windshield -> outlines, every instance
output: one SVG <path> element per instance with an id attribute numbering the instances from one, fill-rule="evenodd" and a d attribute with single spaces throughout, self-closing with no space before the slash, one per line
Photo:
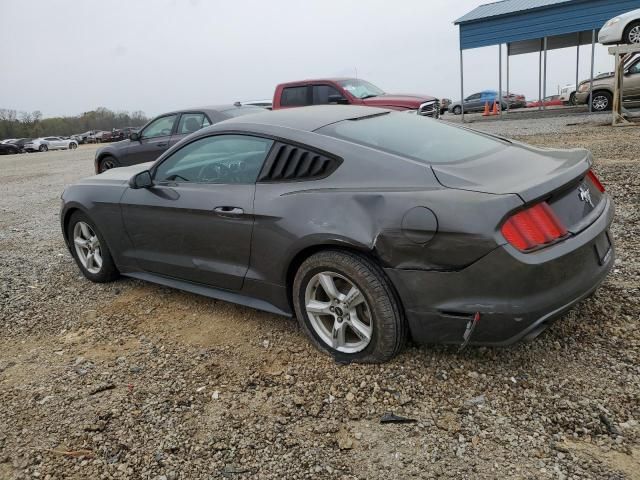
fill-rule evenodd
<path id="1" fill-rule="evenodd" d="M 399 112 L 361 118 L 356 120 L 346 120 L 319 128 L 316 132 L 416 160 L 428 164 L 446 164 L 459 162 L 503 148 L 504 143 L 496 139 L 472 131 L 457 127 L 435 120 L 416 115 L 407 115 Z"/>
<path id="2" fill-rule="evenodd" d="M 352 95 L 360 99 L 363 99 L 383 95 L 385 92 L 379 88 L 372 84 L 366 81 L 357 79 L 351 79 L 347 80 L 339 81 L 337 83 Z"/>

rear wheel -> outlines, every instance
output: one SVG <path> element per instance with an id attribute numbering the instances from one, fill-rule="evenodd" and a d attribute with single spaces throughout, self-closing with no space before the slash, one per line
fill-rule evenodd
<path id="1" fill-rule="evenodd" d="M 627 27 L 623 36 L 624 42 L 628 44 L 640 44 L 640 22 L 634 22 Z"/>
<path id="2" fill-rule="evenodd" d="M 105 171 L 113 168 L 117 168 L 119 166 L 116 159 L 114 157 L 110 156 L 106 156 L 100 160 L 99 165 L 99 173 L 103 173 Z"/>
<path id="3" fill-rule="evenodd" d="M 328 250 L 313 255 L 303 262 L 295 276 L 293 287 L 293 296 L 296 315 L 302 328 L 315 346 L 329 353 L 338 361 L 347 362 L 381 363 L 390 360 L 402 349 L 407 337 L 407 326 L 395 294 L 380 268 L 366 257 L 345 251 Z"/>
<path id="4" fill-rule="evenodd" d="M 592 100 L 592 109 L 597 112 L 607 111 L 612 108 L 612 96 L 609 92 L 603 91 L 598 91 L 593 93 Z"/>
<path id="5" fill-rule="evenodd" d="M 75 150 L 77 148 L 77 144 L 75 142 L 71 142 L 69 145 L 69 149 Z"/>
<path id="6" fill-rule="evenodd" d="M 91 219 L 85 214 L 79 211 L 75 211 L 72 215 L 67 228 L 67 236 L 72 247 L 72 253 L 77 264 L 85 277 L 94 282 L 101 283 L 112 281 L 118 277 L 119 273 L 111 256 L 103 237 Z"/>
<path id="7" fill-rule="evenodd" d="M 577 104 L 576 96 L 576 92 L 572 92 L 570 95 L 569 100 L 569 105 L 574 106 Z"/>
<path id="8" fill-rule="evenodd" d="M 40 145 L 38 150 L 41 152 L 45 152 L 48 151 L 48 146 L 43 144 L 41 145 Z"/>
<path id="9" fill-rule="evenodd" d="M 452 111 L 453 114 L 456 115 L 460 115 L 462 113 L 462 109 L 461 106 L 455 106 Z"/>

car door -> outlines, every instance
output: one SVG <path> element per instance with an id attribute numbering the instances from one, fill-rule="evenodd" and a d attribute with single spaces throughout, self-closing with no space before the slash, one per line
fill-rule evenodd
<path id="1" fill-rule="evenodd" d="M 44 140 L 49 150 L 54 150 L 58 148 L 57 144 L 56 143 L 56 138 L 54 137 L 45 137 Z"/>
<path id="2" fill-rule="evenodd" d="M 640 101 L 640 61 L 638 61 L 628 69 L 624 77 L 623 84 L 624 82 L 624 100 L 636 102 Z"/>
<path id="3" fill-rule="evenodd" d="M 260 137 L 232 134 L 220 134 L 194 140 L 168 157 L 152 171 L 153 184 L 150 188 L 126 190 L 121 200 L 121 210 L 126 231 L 135 248 L 134 255 L 141 269 L 148 272 L 228 290 L 241 290 L 250 259 L 250 248 L 253 223 L 253 206 L 256 178 L 274 141 Z"/>
<path id="4" fill-rule="evenodd" d="M 477 93 L 470 96 L 465 99 L 464 108 L 467 111 L 471 111 L 478 110 L 481 104 L 481 93 Z"/>
<path id="5" fill-rule="evenodd" d="M 137 140 L 131 140 L 126 152 L 120 159 L 120 164 L 124 166 L 148 162 L 156 160 L 162 153 L 168 149 L 170 140 L 173 133 L 178 114 L 168 114 L 155 119 L 142 129 Z"/>
<path id="6" fill-rule="evenodd" d="M 341 92 L 331 85 L 325 84 L 317 84 L 312 86 L 312 104 L 315 105 L 341 104 L 348 103 L 348 100 Z"/>
<path id="7" fill-rule="evenodd" d="M 180 118 L 178 121 L 177 127 L 171 137 L 169 144 L 169 146 L 172 146 L 190 134 L 199 130 L 212 124 L 211 119 L 203 112 L 184 112 L 180 114 Z"/>

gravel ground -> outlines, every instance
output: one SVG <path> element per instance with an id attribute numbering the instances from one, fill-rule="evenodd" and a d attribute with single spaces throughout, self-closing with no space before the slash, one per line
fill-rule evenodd
<path id="1" fill-rule="evenodd" d="M 588 146 L 596 156 L 596 170 L 617 202 L 617 218 L 612 231 L 619 251 L 615 270 L 600 290 L 533 342 L 506 349 L 472 348 L 458 354 L 455 348 L 411 346 L 388 365 L 339 365 L 309 346 L 293 320 L 132 280 L 98 286 L 83 279 L 62 242 L 58 218 L 59 196 L 65 184 L 92 173 L 93 146 L 70 151 L 0 157 L 0 326 L 0 478 L 286 479 L 309 478 L 347 479 L 500 478 L 552 479 L 640 479 L 640 380 L 638 363 L 640 304 L 640 197 L 638 128 L 599 127 L 592 122 L 580 126 L 561 120 L 474 123 L 473 127 L 511 135 L 540 146 Z M 380 424 L 380 418 L 389 412 L 416 420 L 412 424 Z"/>

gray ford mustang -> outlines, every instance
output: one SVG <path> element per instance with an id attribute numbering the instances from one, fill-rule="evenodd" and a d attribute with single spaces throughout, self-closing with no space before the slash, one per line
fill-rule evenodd
<path id="1" fill-rule="evenodd" d="M 383 362 L 395 356 L 409 336 L 419 343 L 502 345 L 536 337 L 553 320 L 598 288 L 615 260 L 608 230 L 614 215 L 613 203 L 591 169 L 591 154 L 583 149 L 547 151 L 406 113 L 356 106 L 314 106 L 238 117 L 198 131 L 172 147 L 155 162 L 114 169 L 71 185 L 64 192 L 61 219 L 65 241 L 83 274 L 94 282 L 107 282 L 124 275 L 284 315 L 295 315 L 313 343 L 340 361 Z"/>

